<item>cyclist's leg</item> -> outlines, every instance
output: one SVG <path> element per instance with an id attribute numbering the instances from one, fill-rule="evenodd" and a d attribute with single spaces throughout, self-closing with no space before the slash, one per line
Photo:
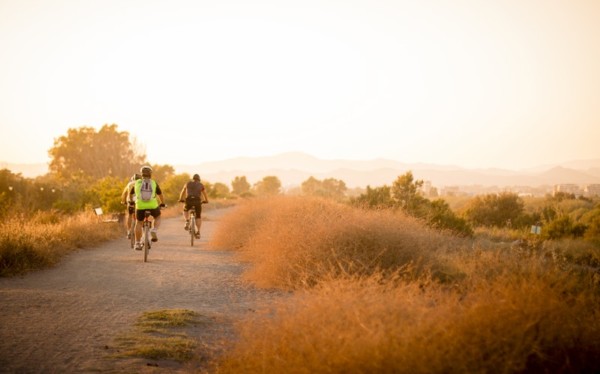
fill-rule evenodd
<path id="1" fill-rule="evenodd" d="M 184 230 L 188 230 L 189 226 L 190 215 L 189 210 L 189 206 L 187 200 L 186 201 L 183 206 L 183 215 L 185 222 Z"/>
<path id="2" fill-rule="evenodd" d="M 202 220 L 201 222 L 202 205 L 199 201 L 196 205 L 196 226 L 198 235 L 200 232 L 201 224 Z"/>
<path id="3" fill-rule="evenodd" d="M 129 238 L 129 235 L 133 235 L 135 234 L 131 232 L 131 228 L 132 222 L 135 218 L 135 208 L 130 205 L 127 206 L 126 217 L 127 215 L 126 224 L 126 231 Z"/>
<path id="4" fill-rule="evenodd" d="M 156 208 L 151 210 L 151 214 L 153 218 L 153 226 L 150 233 L 151 233 L 152 241 L 157 241 L 158 239 L 157 234 L 157 230 L 160 226 L 161 220 L 161 213 L 160 208 Z"/>
<path id="5" fill-rule="evenodd" d="M 153 225 L 154 229 L 158 229 L 160 225 L 161 221 L 161 212 L 160 208 L 157 208 L 152 210 L 152 216 L 154 219 L 154 223 Z"/>
<path id="6" fill-rule="evenodd" d="M 141 241 L 142 233 L 142 223 L 144 219 L 144 210 L 136 210 L 136 219 L 135 234 L 136 242 L 140 242 Z"/>

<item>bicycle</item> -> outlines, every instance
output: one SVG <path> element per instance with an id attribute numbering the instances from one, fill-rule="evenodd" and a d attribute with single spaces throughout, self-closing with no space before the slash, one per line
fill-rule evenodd
<path id="1" fill-rule="evenodd" d="M 147 263 L 147 259 L 151 246 L 151 230 L 155 224 L 150 220 L 151 214 L 151 210 L 144 210 L 144 219 L 142 222 L 142 241 L 143 261 Z M 167 206 L 165 204 L 161 204 L 159 207 L 161 210 Z"/>
<path id="2" fill-rule="evenodd" d="M 194 245 L 194 241 L 196 234 L 196 216 L 195 207 L 192 206 L 192 207 L 189 212 L 190 216 L 189 215 L 190 223 L 188 230 L 190 234 L 190 242 L 192 247 Z"/>
<path id="3" fill-rule="evenodd" d="M 194 244 L 194 239 L 197 239 L 196 235 L 199 235 L 199 229 L 196 224 L 196 211 L 194 206 L 191 206 L 191 207 L 189 211 L 189 222 L 190 222 L 189 226 L 187 230 L 189 232 L 190 236 L 190 243 L 192 247 Z M 179 201 L 185 204 L 185 200 L 181 200 Z M 201 201 L 200 204 L 204 204 L 207 202 Z"/>
<path id="4" fill-rule="evenodd" d="M 144 210 L 144 219 L 142 222 L 142 228 L 143 260 L 145 262 L 147 262 L 147 258 L 151 247 L 151 238 L 150 231 L 152 227 L 152 221 L 148 218 L 152 215 L 150 210 Z"/>

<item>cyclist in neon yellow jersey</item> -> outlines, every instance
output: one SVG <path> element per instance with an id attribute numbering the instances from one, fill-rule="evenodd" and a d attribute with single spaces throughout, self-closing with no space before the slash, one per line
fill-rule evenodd
<path id="1" fill-rule="evenodd" d="M 135 249 L 140 251 L 143 247 L 141 242 L 142 230 L 142 223 L 145 217 L 145 211 L 149 210 L 155 221 L 150 233 L 152 242 L 158 241 L 157 232 L 161 221 L 160 217 L 161 213 L 160 208 L 165 206 L 162 192 L 157 182 L 152 179 L 152 170 L 150 166 L 142 166 L 140 170 L 142 178 L 136 181 L 130 192 L 131 194 L 135 194 L 136 208 L 136 217 L 135 238 L 136 240 Z"/>

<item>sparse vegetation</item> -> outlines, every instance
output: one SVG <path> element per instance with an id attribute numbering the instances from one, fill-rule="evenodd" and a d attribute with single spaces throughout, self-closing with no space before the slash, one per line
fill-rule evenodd
<path id="1" fill-rule="evenodd" d="M 241 336 L 234 347 L 218 365 L 219 373 L 247 372 L 327 373 L 408 372 L 436 373 L 471 372 L 598 372 L 600 367 L 596 358 L 600 351 L 600 274 L 595 256 L 585 256 L 589 249 L 566 243 L 519 245 L 482 240 L 453 238 L 429 229 L 407 216 L 389 211 L 362 210 L 324 200 L 284 197 L 246 202 L 223 220 L 214 242 L 216 247 L 235 249 L 250 265 L 246 278 L 258 285 L 296 290 L 293 296 L 270 309 L 241 323 L 239 329 Z M 231 238 L 231 231 L 242 234 Z"/>
<path id="2" fill-rule="evenodd" d="M 158 360 L 162 359 L 183 362 L 193 358 L 196 345 L 195 340 L 189 337 L 181 328 L 194 325 L 199 323 L 199 315 L 193 311 L 180 309 L 145 312 L 137 321 L 134 329 L 118 337 L 116 341 L 118 353 L 113 356 L 118 358 L 131 357 L 137 357 Z"/>
<path id="3" fill-rule="evenodd" d="M 426 265 L 437 269 L 443 267 L 441 262 L 434 264 L 436 252 L 446 249 L 457 238 L 437 232 L 422 225 L 415 219 L 400 212 L 365 210 L 324 199 L 303 197 L 278 197 L 267 199 L 257 199 L 241 204 L 236 213 L 224 219 L 211 243 L 214 248 L 236 248 L 242 256 L 253 263 L 252 269 L 246 274 L 247 278 L 262 286 L 289 289 L 298 289 L 312 286 L 334 274 L 372 274 L 379 270 L 387 271 L 410 265 L 418 272 Z"/>
<path id="4" fill-rule="evenodd" d="M 106 240 L 116 238 L 121 232 L 117 223 L 100 223 L 91 211 L 86 214 L 82 214 L 74 216 L 66 216 L 50 212 L 42 212 L 8 218 L 0 222 L 0 276 L 8 276 L 48 267 L 53 265 L 59 261 L 61 257 L 79 248 L 89 247 Z"/>

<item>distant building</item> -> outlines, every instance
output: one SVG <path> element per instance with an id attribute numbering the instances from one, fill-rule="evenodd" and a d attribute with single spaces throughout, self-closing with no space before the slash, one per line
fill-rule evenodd
<path id="1" fill-rule="evenodd" d="M 553 196 L 560 192 L 568 194 L 573 194 L 576 196 L 581 196 L 583 191 L 581 190 L 580 186 L 579 186 L 575 184 L 558 184 L 554 186 Z"/>
<path id="2" fill-rule="evenodd" d="M 584 196 L 588 197 L 599 196 L 600 196 L 600 184 L 591 184 L 584 187 Z"/>
<path id="3" fill-rule="evenodd" d="M 425 196 L 429 196 L 431 195 L 432 185 L 431 181 L 424 181 L 422 187 L 421 185 L 421 190 Z"/>
<path id="4" fill-rule="evenodd" d="M 446 196 L 457 196 L 461 195 L 461 191 L 459 187 L 457 186 L 445 186 L 447 187 L 443 187 L 441 193 Z"/>

